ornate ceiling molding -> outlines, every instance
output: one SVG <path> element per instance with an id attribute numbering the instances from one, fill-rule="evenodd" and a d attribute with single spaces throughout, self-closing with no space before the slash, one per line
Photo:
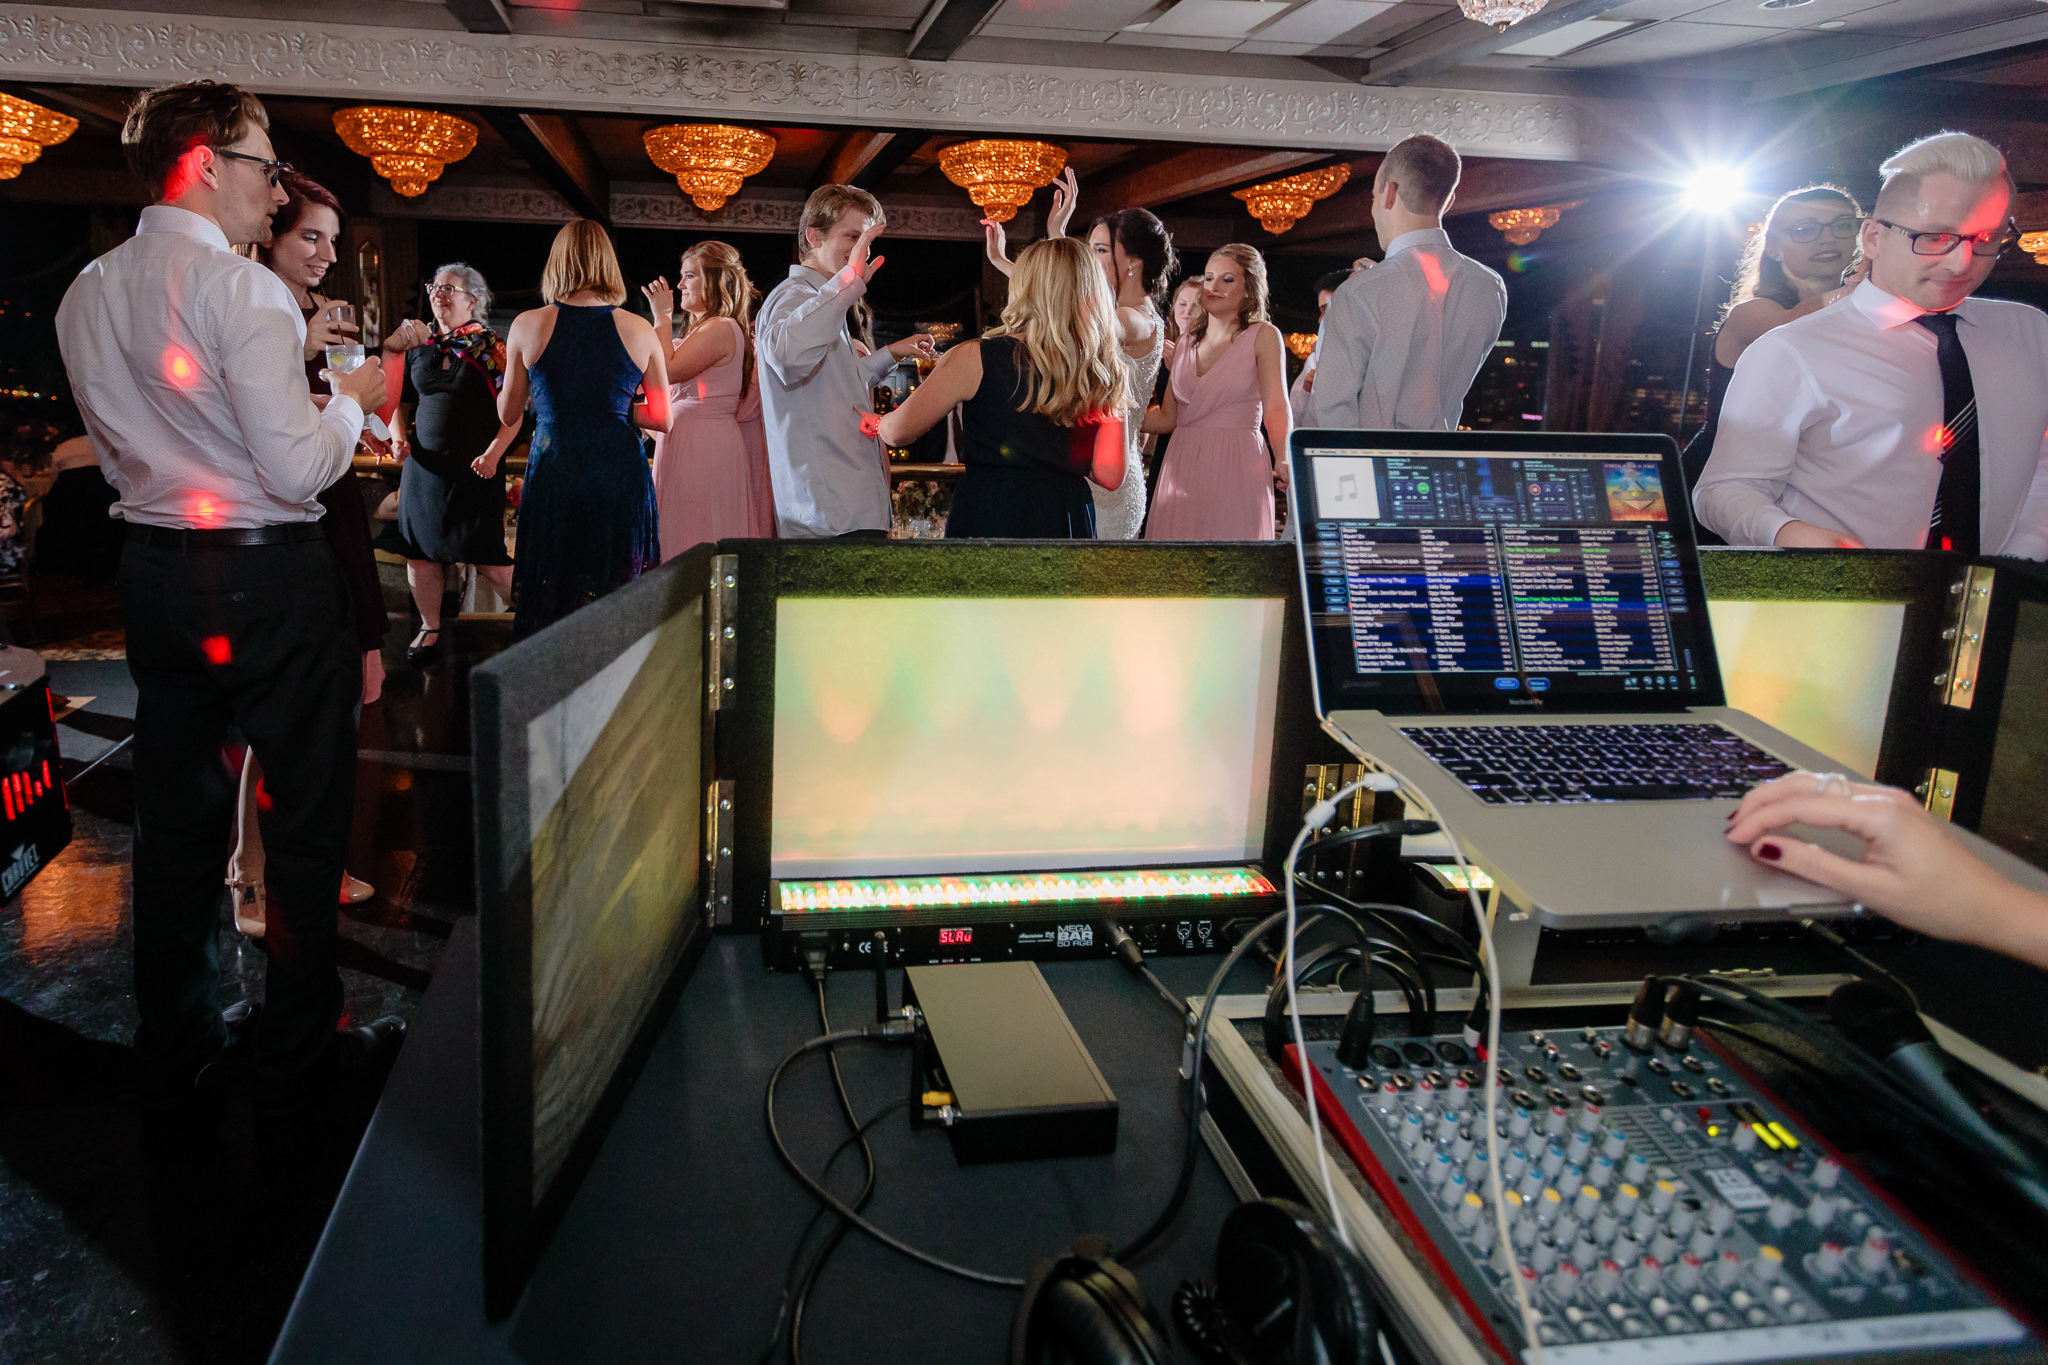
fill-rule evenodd
<path id="1" fill-rule="evenodd" d="M 1551 160 L 1611 160 L 1627 154 L 1641 125 L 1641 112 L 1622 103 L 1549 96 L 1067 68 L 1025 67 L 602 40 L 380 28 L 323 22 L 179 16 L 0 3 L 0 78 L 137 86 L 209 77 L 270 94 L 572 109 L 672 118 L 762 119 L 837 124 L 1296 146 L 1348 151 L 1384 149 L 1413 131 L 1437 132 L 1469 154 Z"/>

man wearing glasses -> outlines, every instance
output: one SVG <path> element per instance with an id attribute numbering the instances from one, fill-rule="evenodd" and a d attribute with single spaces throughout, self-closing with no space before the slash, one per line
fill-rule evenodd
<path id="1" fill-rule="evenodd" d="M 2014 188 L 2001 152 L 1968 133 L 1945 132 L 1914 142 L 1885 162 L 1876 211 L 1861 226 L 1860 243 L 1871 273 L 1845 300 L 1766 333 L 1744 352 L 1727 391 L 1715 444 L 1694 496 L 1700 520 L 1734 545 L 1927 549 L 2048 559 L 2048 315 L 2026 305 L 1971 297 L 2018 234 L 2011 215 Z"/>
<path id="2" fill-rule="evenodd" d="M 230 248 L 267 239 L 272 212 L 286 202 L 262 104 L 232 85 L 197 81 L 140 95 L 121 133 L 125 153 L 153 197 L 132 238 L 84 268 L 56 317 L 59 342 L 78 405 L 127 529 L 119 579 L 129 668 L 138 688 L 134 742 L 134 968 L 145 1101 L 162 1112 L 205 1116 L 228 1059 L 245 1042 L 260 1106 L 279 1112 L 306 1108 L 345 1073 L 366 1071 L 394 1051 L 402 1025 L 395 1019 L 341 1033 L 335 901 L 349 829 L 356 758 L 353 711 L 363 680 L 343 580 L 322 535 L 319 493 L 347 469 L 365 417 L 387 397 L 383 368 L 369 364 L 337 378 L 325 410 L 315 407 L 301 362 L 306 323 L 281 278 Z M 262 816 L 271 894 L 266 989 L 261 1015 L 232 1039 L 218 1000 L 217 930 L 236 788 L 221 762 L 222 733 L 233 723 L 261 760 L 272 807 Z"/>

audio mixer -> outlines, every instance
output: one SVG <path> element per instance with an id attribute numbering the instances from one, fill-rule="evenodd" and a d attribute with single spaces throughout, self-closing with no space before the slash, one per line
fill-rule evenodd
<path id="1" fill-rule="evenodd" d="M 1552 1365 L 1688 1365 L 1825 1357 L 2042 1360 L 2038 1339 L 1884 1197 L 1843 1164 L 1803 1125 L 1697 1034 L 1683 1050 L 1627 1048 L 1618 1027 L 1566 1031 L 1502 1034 L 1497 1105 L 1501 1183 L 1515 1259 L 1501 1254 L 1488 1190 L 1481 1063 L 1457 1038 L 1381 1040 L 1361 1069 L 1339 1064 L 1334 1041 L 1308 1044 L 1322 1118 L 1501 1357 L 1524 1340 L 1509 1274 L 1522 1273 Z"/>

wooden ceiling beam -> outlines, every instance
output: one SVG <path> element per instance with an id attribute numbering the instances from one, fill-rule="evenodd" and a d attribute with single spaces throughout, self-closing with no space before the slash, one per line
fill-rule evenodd
<path id="1" fill-rule="evenodd" d="M 508 9 L 502 0 L 443 0 L 446 7 L 470 33 L 510 34 L 513 30 Z"/>
<path id="2" fill-rule="evenodd" d="M 568 115 L 495 109 L 484 111 L 484 117 L 547 186 L 562 197 L 578 215 L 606 224 L 610 223 L 610 183 L 607 171 L 574 119 Z"/>
<path id="3" fill-rule="evenodd" d="M 1327 152 L 1246 148 L 1200 148 L 1173 155 L 1113 178 L 1083 184 L 1081 208 L 1088 219 L 1135 207 L 1153 209 L 1207 193 L 1234 188 L 1268 178 L 1282 176 L 1310 163 L 1330 159 Z"/>
<path id="4" fill-rule="evenodd" d="M 895 135 L 889 132 L 850 131 L 841 135 L 821 160 L 810 181 L 809 188 L 813 191 L 826 184 L 850 184 L 890 145 Z"/>
<path id="5" fill-rule="evenodd" d="M 974 34 L 1002 0 L 931 0 L 911 34 L 907 54 L 911 60 L 946 61 Z"/>

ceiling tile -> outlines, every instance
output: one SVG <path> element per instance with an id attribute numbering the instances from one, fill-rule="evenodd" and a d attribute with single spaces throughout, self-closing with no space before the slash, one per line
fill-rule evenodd
<path id="1" fill-rule="evenodd" d="M 1266 42 L 1328 44 L 1358 28 L 1394 7 L 1393 0 L 1308 0 L 1257 32 L 1256 39 Z"/>
<path id="2" fill-rule="evenodd" d="M 1126 30 L 1113 36 L 1109 41 L 1114 44 L 1217 51 L 1228 51 L 1240 41 L 1233 38 L 1219 38 L 1172 35 L 1153 35 L 1143 31 Z"/>
<path id="3" fill-rule="evenodd" d="M 1286 13 L 1288 6 L 1285 0 L 1180 0 L 1171 9 L 1150 23 L 1145 31 L 1152 34 L 1190 37 L 1243 39 L 1256 28 Z"/>
<path id="4" fill-rule="evenodd" d="M 1555 57 L 1621 32 L 1633 26 L 1631 21 L 1623 19 L 1591 18 L 1567 24 L 1513 44 L 1495 49 L 1495 54 L 1515 56 Z"/>
<path id="5" fill-rule="evenodd" d="M 1157 7 L 1156 0 L 1004 0 L 980 32 L 991 33 L 995 25 L 1032 30 L 1031 36 L 1043 38 L 1046 30 L 1077 30 L 1085 32 L 1112 32 L 1140 19 Z"/>
<path id="6" fill-rule="evenodd" d="M 1551 60 L 1550 67 L 1591 68 L 1625 66 L 1684 57 L 1696 57 L 1745 45 L 1766 36 L 1755 29 L 1680 21 L 1644 25 L 1602 43 Z"/>

